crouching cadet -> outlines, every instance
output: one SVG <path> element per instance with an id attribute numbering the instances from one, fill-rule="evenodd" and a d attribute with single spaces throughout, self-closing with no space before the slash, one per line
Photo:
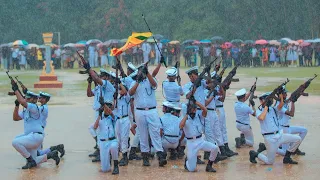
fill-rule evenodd
<path id="1" fill-rule="evenodd" d="M 101 168 L 102 172 L 106 172 L 110 170 L 111 170 L 110 163 L 110 152 L 112 157 L 114 161 L 114 168 L 112 174 L 119 174 L 118 161 L 118 142 L 116 138 L 115 137 L 115 122 L 117 117 L 113 115 L 112 109 L 113 111 L 113 101 L 107 100 L 104 105 L 103 109 L 99 110 L 99 115 L 95 123 L 94 124 L 94 129 L 98 129 L 99 130 L 98 139 L 99 143 L 98 143 L 100 151 Z"/>

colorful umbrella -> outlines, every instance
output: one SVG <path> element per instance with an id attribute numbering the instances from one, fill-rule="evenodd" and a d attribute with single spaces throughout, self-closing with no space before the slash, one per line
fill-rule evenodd
<path id="1" fill-rule="evenodd" d="M 186 40 L 182 42 L 183 46 L 185 44 L 190 44 L 194 42 L 194 40 L 188 39 L 190 40 Z"/>
<path id="2" fill-rule="evenodd" d="M 111 39 L 103 43 L 104 45 L 108 47 L 113 44 L 118 44 L 120 41 L 116 39 Z"/>
<path id="3" fill-rule="evenodd" d="M 303 47 L 311 45 L 311 43 L 307 42 L 303 42 L 299 45 Z"/>
<path id="4" fill-rule="evenodd" d="M 193 40 L 195 41 L 191 44 L 196 45 L 202 44 L 201 43 L 201 42 L 197 40 Z"/>
<path id="5" fill-rule="evenodd" d="M 314 39 L 313 42 L 316 43 L 320 43 L 320 38 L 316 38 L 318 39 Z"/>
<path id="6" fill-rule="evenodd" d="M 275 40 L 271 40 L 270 39 L 269 44 L 272 45 L 280 46 L 281 44 L 279 41 Z"/>
<path id="7" fill-rule="evenodd" d="M 120 42 L 122 43 L 126 43 L 127 41 L 127 39 L 121 39 Z"/>
<path id="8" fill-rule="evenodd" d="M 267 41 L 263 39 L 259 39 L 261 40 L 256 40 L 255 44 L 261 45 L 265 45 L 268 44 L 268 41 Z"/>
<path id="9" fill-rule="evenodd" d="M 280 45 L 285 45 L 289 43 L 290 42 L 284 39 L 281 39 L 279 42 L 282 44 Z"/>
<path id="10" fill-rule="evenodd" d="M 29 43 L 24 40 L 17 40 L 13 42 L 12 46 L 24 46 L 29 45 L 27 44 Z"/>
<path id="11" fill-rule="evenodd" d="M 101 41 L 97 39 L 90 39 L 92 40 L 88 40 L 86 43 L 86 45 L 92 44 L 96 44 L 101 43 Z"/>
<path id="12" fill-rule="evenodd" d="M 232 47 L 232 43 L 228 42 L 226 42 L 223 44 L 224 48 L 231 48 Z"/>
<path id="13" fill-rule="evenodd" d="M 75 44 L 73 43 L 67 43 L 69 44 L 65 44 L 64 47 L 75 47 Z"/>
<path id="14" fill-rule="evenodd" d="M 86 42 L 88 41 L 82 40 L 75 43 L 78 44 L 82 44 L 86 45 Z"/>
<path id="15" fill-rule="evenodd" d="M 174 41 L 170 41 L 169 44 L 180 44 L 180 42 L 176 40 L 172 40 Z"/>
<path id="16" fill-rule="evenodd" d="M 200 40 L 200 43 L 205 44 L 210 44 L 211 42 L 211 40 L 205 39 L 204 40 Z"/>
<path id="17" fill-rule="evenodd" d="M 304 42 L 304 40 L 302 39 L 300 39 L 296 41 L 300 44 Z"/>
<path id="18" fill-rule="evenodd" d="M 149 43 L 155 43 L 154 39 L 152 38 L 148 38 L 147 41 Z"/>
<path id="19" fill-rule="evenodd" d="M 256 43 L 252 40 L 247 40 L 243 42 L 246 44 L 252 44 Z"/>
<path id="20" fill-rule="evenodd" d="M 199 47 L 195 46 L 186 46 L 185 49 L 197 49 Z"/>
<path id="21" fill-rule="evenodd" d="M 310 39 L 306 40 L 304 40 L 304 42 L 313 43 L 315 43 L 314 40 Z"/>
<path id="22" fill-rule="evenodd" d="M 230 42 L 233 44 L 239 44 L 244 42 L 240 39 L 235 39 Z"/>
<path id="23" fill-rule="evenodd" d="M 223 41 L 223 38 L 220 36 L 214 36 L 210 39 L 213 41 Z"/>
<path id="24" fill-rule="evenodd" d="M 296 45 L 298 45 L 300 44 L 296 41 L 291 40 L 291 41 L 288 42 L 288 43 Z"/>
<path id="25" fill-rule="evenodd" d="M 35 44 L 28 44 L 27 47 L 27 49 L 35 48 L 39 48 L 39 45 Z"/>
<path id="26" fill-rule="evenodd" d="M 160 34 L 156 34 L 152 36 L 157 40 L 163 39 L 164 37 L 164 36 Z"/>
<path id="27" fill-rule="evenodd" d="M 288 42 L 293 40 L 290 40 L 292 39 L 285 37 L 287 38 L 282 38 L 279 40 L 284 40 Z"/>
<path id="28" fill-rule="evenodd" d="M 0 48 L 5 47 L 9 47 L 11 45 L 7 44 L 2 44 L 1 43 Z"/>
<path id="29" fill-rule="evenodd" d="M 162 39 L 160 42 L 165 44 L 171 41 L 168 39 Z"/>

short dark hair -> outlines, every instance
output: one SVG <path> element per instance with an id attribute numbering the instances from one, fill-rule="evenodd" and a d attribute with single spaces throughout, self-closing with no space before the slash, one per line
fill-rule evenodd
<path id="1" fill-rule="evenodd" d="M 244 95 L 238 96 L 237 97 L 238 100 L 240 100 L 244 98 L 245 97 L 245 93 Z"/>

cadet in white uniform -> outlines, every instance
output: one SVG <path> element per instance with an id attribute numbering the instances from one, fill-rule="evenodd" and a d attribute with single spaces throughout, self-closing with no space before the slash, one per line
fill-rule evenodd
<path id="1" fill-rule="evenodd" d="M 40 110 L 36 104 L 38 97 L 38 95 L 32 92 L 28 91 L 26 94 L 26 99 L 23 98 L 20 93 L 17 84 L 12 84 L 12 88 L 16 95 L 17 99 L 15 102 L 15 108 L 13 114 L 13 120 L 16 121 L 24 120 L 24 133 L 16 137 L 12 142 L 13 147 L 25 158 L 27 159 L 27 164 L 21 168 L 24 169 L 29 169 L 36 166 L 41 163 L 47 161 L 47 159 L 52 159 L 56 161 L 56 165 L 59 165 L 60 159 L 58 156 L 58 151 L 53 151 L 47 154 L 41 156 L 37 156 L 37 151 L 40 145 L 42 144 L 44 136 L 44 132 L 42 127 L 42 123 L 40 119 Z M 19 104 L 21 104 L 25 109 L 19 112 Z"/>
<path id="2" fill-rule="evenodd" d="M 166 71 L 167 76 L 167 80 L 163 81 L 162 86 L 162 91 L 164 96 L 167 101 L 172 103 L 175 104 L 179 104 L 180 100 L 180 96 L 183 96 L 184 94 L 183 90 L 181 86 L 181 79 L 178 79 L 177 78 L 177 70 L 174 66 Z M 177 81 L 177 82 L 174 81 L 177 79 Z"/>
<path id="3" fill-rule="evenodd" d="M 115 136 L 115 125 L 117 117 L 113 114 L 112 109 L 113 111 L 113 100 L 107 100 L 104 105 L 104 109 L 99 111 L 99 115 L 95 123 L 94 124 L 94 129 L 99 129 L 98 139 L 99 143 L 98 143 L 100 150 L 101 168 L 102 172 L 106 172 L 111 170 L 110 163 L 110 159 L 112 156 L 112 158 L 114 162 L 114 168 L 112 174 L 119 174 L 118 161 L 118 141 Z M 111 153 L 111 157 L 110 157 L 110 153 Z"/>
<path id="4" fill-rule="evenodd" d="M 181 132 L 179 127 L 180 121 L 179 117 L 176 116 L 172 114 L 172 113 L 174 106 L 173 104 L 167 101 L 166 101 L 164 102 L 163 103 L 163 110 L 164 116 L 160 117 L 161 125 L 161 132 L 160 130 L 162 137 L 162 145 L 166 154 L 170 149 L 170 159 L 174 161 L 177 157 L 176 149 L 178 146 L 181 135 Z"/>
<path id="5" fill-rule="evenodd" d="M 272 93 L 265 93 L 259 97 L 261 104 L 265 103 L 265 106 L 260 109 L 259 107 L 256 112 L 256 116 L 260 123 L 261 131 L 262 135 L 263 135 L 267 151 L 267 154 L 265 155 L 260 152 L 266 149 L 259 146 L 258 152 L 252 150 L 249 152 L 250 158 L 250 163 L 258 163 L 255 159 L 257 157 L 266 164 L 273 164 L 275 159 L 276 152 L 281 144 L 291 143 L 284 157 L 283 162 L 285 164 L 297 164 L 297 162 L 292 160 L 290 156 L 297 149 L 301 142 L 300 136 L 289 134 L 285 134 L 280 131 L 280 123 L 278 117 L 279 112 L 278 112 L 277 108 L 272 107 L 273 100 L 266 100 L 267 96 Z M 283 101 L 283 94 L 279 94 L 281 101 Z M 279 111 L 283 111 L 289 113 L 284 107 Z"/>
<path id="6" fill-rule="evenodd" d="M 124 166 L 128 165 L 128 154 L 127 154 L 129 149 L 128 145 L 130 128 L 130 121 L 128 115 L 129 109 L 130 97 L 127 91 L 126 87 L 124 87 L 122 83 L 119 84 L 120 90 L 119 91 L 120 96 L 118 99 L 116 111 L 117 119 L 118 117 L 116 124 L 116 135 L 119 142 L 120 148 L 120 150 L 122 154 L 122 159 L 121 159 L 119 164 L 120 166 Z"/>
<path id="7" fill-rule="evenodd" d="M 241 133 L 240 137 L 235 138 L 236 143 L 236 147 L 240 149 L 241 145 L 246 145 L 252 147 L 254 143 L 254 139 L 252 129 L 250 125 L 250 119 L 249 115 L 255 116 L 256 111 L 254 105 L 255 104 L 251 104 L 252 108 L 248 107 L 250 106 L 244 103 L 249 98 L 250 94 L 250 92 L 247 93 L 245 89 L 244 88 L 239 90 L 234 94 L 236 95 L 238 100 L 234 105 L 234 109 L 236 116 L 236 126 L 237 128 Z"/>
<path id="8" fill-rule="evenodd" d="M 184 116 L 180 123 L 180 128 L 184 130 L 185 135 L 187 139 L 187 157 L 185 161 L 185 169 L 193 173 L 196 169 L 197 163 L 197 155 L 200 150 L 209 151 L 210 151 L 210 155 L 208 163 L 206 167 L 206 171 L 209 172 L 216 172 L 216 170 L 212 168 L 212 165 L 214 161 L 218 162 L 219 160 L 217 157 L 218 151 L 219 151 L 218 147 L 214 144 L 203 140 L 202 137 L 203 126 L 201 122 L 202 121 L 203 121 L 207 114 L 207 109 L 200 103 L 196 101 L 195 105 L 190 103 L 188 106 L 188 114 Z M 202 112 L 202 114 L 200 115 L 196 113 L 197 109 L 196 110 L 197 106 L 201 108 Z"/>
<path id="9" fill-rule="evenodd" d="M 292 116 L 293 118 L 295 111 L 295 102 L 291 103 L 291 108 L 289 108 L 288 102 L 286 101 L 287 99 L 287 92 L 288 92 L 284 86 L 283 88 L 284 90 L 283 97 L 285 101 L 282 103 L 281 103 L 278 101 L 277 100 L 276 107 L 276 108 L 280 109 L 283 107 L 288 110 L 290 109 L 291 114 L 290 112 L 289 114 L 285 113 L 279 112 L 279 116 L 280 128 L 284 130 L 283 131 L 284 133 L 293 134 L 297 134 L 301 137 L 301 141 L 303 141 L 307 133 L 307 129 L 305 127 L 299 126 L 290 126 L 290 120 Z M 281 149 L 278 150 L 278 153 L 282 155 L 285 155 L 286 150 L 289 148 L 289 144 L 283 144 Z M 305 152 L 301 152 L 298 147 L 295 152 L 293 154 L 301 155 L 305 155 Z"/>
<path id="10" fill-rule="evenodd" d="M 50 99 L 51 95 L 47 93 L 43 92 L 40 92 L 39 94 L 40 96 L 38 100 L 41 104 L 41 106 L 39 106 L 40 116 L 40 120 L 42 121 L 42 125 L 43 129 L 45 129 L 47 124 L 48 112 L 48 106 L 47 104 Z M 38 155 L 42 155 L 47 154 L 55 150 L 58 150 L 56 151 L 60 152 L 60 157 L 63 157 L 65 153 L 64 146 L 63 144 L 58 144 L 60 145 L 52 146 L 49 148 L 42 150 L 41 147 L 38 151 Z"/>
<path id="11" fill-rule="evenodd" d="M 160 133 L 160 129 L 161 125 L 159 117 L 156 109 L 157 101 L 156 103 L 155 91 L 157 87 L 157 83 L 154 77 L 152 77 L 145 66 L 142 66 L 141 72 L 137 76 L 137 80 L 132 83 L 129 91 L 129 95 L 134 96 L 134 101 L 136 110 L 135 111 L 135 116 L 136 122 L 140 132 L 140 145 L 143 158 L 143 166 L 150 166 L 149 160 L 149 156 L 150 148 L 148 139 L 150 134 L 151 141 L 153 146 L 157 152 L 157 156 L 159 157 L 159 166 L 163 166 L 167 164 L 167 162 L 164 157 Z"/>

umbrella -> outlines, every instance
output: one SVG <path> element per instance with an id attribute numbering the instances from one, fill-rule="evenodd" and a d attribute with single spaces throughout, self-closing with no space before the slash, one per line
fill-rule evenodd
<path id="1" fill-rule="evenodd" d="M 73 43 L 67 43 L 69 44 L 65 44 L 64 47 L 75 47 L 75 44 Z"/>
<path id="2" fill-rule="evenodd" d="M 86 42 L 88 41 L 82 40 L 75 43 L 78 44 L 82 44 L 86 45 Z"/>
<path id="3" fill-rule="evenodd" d="M 180 42 L 176 40 L 172 40 L 174 41 L 170 41 L 169 44 L 180 44 Z"/>
<path id="4" fill-rule="evenodd" d="M 303 47 L 311 45 L 311 43 L 307 42 L 303 42 L 299 45 Z"/>
<path id="5" fill-rule="evenodd" d="M 164 36 L 160 34 L 156 34 L 152 36 L 154 37 L 154 38 L 158 40 L 161 39 L 165 38 L 164 37 Z"/>
<path id="6" fill-rule="evenodd" d="M 304 42 L 304 40 L 302 39 L 300 39 L 296 41 L 300 44 Z"/>
<path id="7" fill-rule="evenodd" d="M 287 38 L 282 38 L 279 40 L 284 40 L 288 42 L 293 40 L 290 40 L 292 39 L 285 37 Z"/>
<path id="8" fill-rule="evenodd" d="M 7 44 L 2 44 L 1 43 L 0 48 L 5 47 L 9 47 L 11 45 Z"/>
<path id="9" fill-rule="evenodd" d="M 27 47 L 27 49 L 35 48 L 39 48 L 39 45 L 35 44 L 28 44 Z"/>
<path id="10" fill-rule="evenodd" d="M 12 46 L 20 46 L 29 45 L 27 44 L 29 43 L 24 40 L 17 40 L 13 42 Z"/>
<path id="11" fill-rule="evenodd" d="M 288 42 L 288 43 L 296 45 L 298 45 L 300 44 L 296 41 L 291 40 L 291 41 Z"/>
<path id="12" fill-rule="evenodd" d="M 265 45 L 268 44 L 268 41 L 267 41 L 263 39 L 259 39 L 261 40 L 256 40 L 255 44 L 261 45 Z"/>
<path id="13" fill-rule="evenodd" d="M 310 39 L 306 40 L 304 40 L 304 42 L 313 43 L 315 43 L 314 40 Z"/>
<path id="14" fill-rule="evenodd" d="M 154 39 L 153 38 L 149 38 L 148 37 L 147 42 L 151 43 L 155 43 Z"/>
<path id="15" fill-rule="evenodd" d="M 199 47 L 195 46 L 186 46 L 185 49 L 197 49 Z"/>
<path id="16" fill-rule="evenodd" d="M 223 41 L 223 38 L 220 36 L 214 36 L 210 39 L 213 41 Z"/>
<path id="17" fill-rule="evenodd" d="M 184 44 L 189 44 L 190 42 L 190 44 L 194 42 L 194 40 L 189 40 L 191 39 L 187 40 L 186 40 L 181 43 Z"/>
<path id="18" fill-rule="evenodd" d="M 281 44 L 279 41 L 275 40 L 271 40 L 270 39 L 269 44 L 272 45 L 280 46 Z"/>
<path id="19" fill-rule="evenodd" d="M 92 40 L 88 40 L 86 43 L 86 45 L 92 44 L 96 44 L 101 43 L 101 41 L 97 39 L 90 39 Z"/>
<path id="20" fill-rule="evenodd" d="M 246 44 L 252 44 L 256 43 L 252 40 L 247 40 L 243 42 Z"/>
<path id="21" fill-rule="evenodd" d="M 280 45 L 285 45 L 289 43 L 290 42 L 284 39 L 281 39 L 279 42 L 282 44 Z"/>
<path id="22" fill-rule="evenodd" d="M 118 44 L 120 41 L 116 39 L 111 39 L 109 40 L 104 42 L 103 45 L 107 46 L 107 47 L 113 44 Z"/>
<path id="23" fill-rule="evenodd" d="M 171 41 L 168 39 L 162 39 L 160 42 L 165 44 Z"/>
<path id="24" fill-rule="evenodd" d="M 200 43 L 201 42 L 197 40 L 193 40 L 195 41 L 191 44 L 195 45 L 199 45 Z"/>
<path id="25" fill-rule="evenodd" d="M 232 43 L 228 42 L 226 42 L 223 44 L 224 48 L 231 48 L 232 47 Z"/>
<path id="26" fill-rule="evenodd" d="M 127 39 L 121 39 L 120 42 L 122 43 L 126 43 L 127 41 Z"/>
<path id="27" fill-rule="evenodd" d="M 211 40 L 205 39 L 204 40 L 200 40 L 200 43 L 205 44 L 211 43 Z"/>
<path id="28" fill-rule="evenodd" d="M 320 38 L 316 38 L 318 39 L 314 39 L 313 42 L 316 43 L 320 43 Z"/>
<path id="29" fill-rule="evenodd" d="M 235 39 L 230 42 L 233 44 L 237 44 L 242 43 L 244 42 L 240 39 Z"/>

